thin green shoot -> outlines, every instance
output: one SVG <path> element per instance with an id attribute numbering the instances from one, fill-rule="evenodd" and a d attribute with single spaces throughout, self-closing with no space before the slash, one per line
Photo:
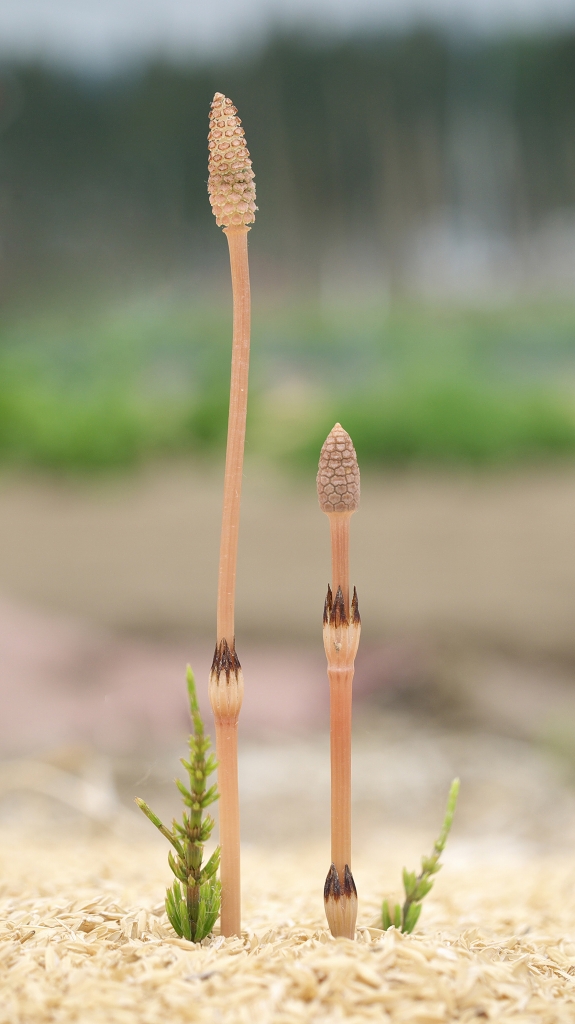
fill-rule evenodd
<path id="1" fill-rule="evenodd" d="M 142 799 L 136 798 L 138 806 L 172 846 L 167 859 L 176 880 L 167 890 L 165 904 L 168 917 L 176 933 L 189 941 L 198 942 L 210 934 L 219 915 L 221 899 L 221 885 L 216 876 L 220 859 L 220 848 L 216 849 L 203 865 L 204 844 L 210 839 L 215 820 L 209 815 L 204 815 L 205 809 L 219 797 L 216 784 L 207 788 L 206 781 L 218 766 L 214 754 L 207 754 L 212 742 L 206 737 L 198 703 L 194 677 L 191 668 L 187 667 L 187 684 L 190 710 L 194 730 L 189 739 L 189 761 L 182 757 L 181 762 L 188 773 L 189 781 L 187 786 L 178 779 L 176 784 L 182 796 L 185 807 L 181 824 L 174 818 L 171 829 L 167 828 Z"/>
<path id="2" fill-rule="evenodd" d="M 422 857 L 421 870 L 419 874 L 403 869 L 403 881 L 405 896 L 403 906 L 396 904 L 391 908 L 387 899 L 382 902 L 382 926 L 385 931 L 392 926 L 405 933 L 412 933 L 419 919 L 422 908 L 422 902 L 433 886 L 433 876 L 441 869 L 440 857 L 444 850 L 452 824 L 459 792 L 460 782 L 457 778 L 451 783 L 445 815 L 439 836 L 435 842 L 431 855 Z"/>

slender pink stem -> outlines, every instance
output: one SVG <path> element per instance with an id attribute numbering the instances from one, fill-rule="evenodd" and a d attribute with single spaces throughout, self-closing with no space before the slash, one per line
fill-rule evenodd
<path id="1" fill-rule="evenodd" d="M 349 540 L 351 512 L 341 512 L 329 514 L 331 545 L 332 567 L 332 590 L 335 597 L 339 587 L 342 591 L 346 615 L 349 616 Z"/>
<path id="2" fill-rule="evenodd" d="M 250 341 L 250 289 L 247 238 L 249 227 L 243 226 L 225 228 L 229 246 L 233 295 L 233 337 L 230 396 L 220 551 L 217 610 L 217 642 L 225 638 L 231 648 L 233 644 L 235 631 L 234 618 L 237 554 L 247 406 Z"/>
<path id="3" fill-rule="evenodd" d="M 216 752 L 219 764 L 218 771 L 218 786 L 220 797 L 219 834 L 221 850 L 220 879 L 222 884 L 220 928 L 223 936 L 240 935 L 241 929 L 240 831 L 239 803 L 238 794 L 237 739 L 237 721 L 215 720 L 216 743 Z"/>
<path id="4" fill-rule="evenodd" d="M 351 738 L 352 716 L 352 685 L 354 670 L 352 664 L 351 668 L 327 668 L 330 686 L 331 783 L 331 859 L 342 881 L 345 865 L 351 866 Z"/>
<path id="5" fill-rule="evenodd" d="M 235 652 L 235 625 L 234 621 L 237 557 L 247 406 L 250 339 L 250 289 L 247 241 L 248 226 L 225 228 L 229 246 L 233 295 L 233 338 L 230 395 L 217 601 L 217 645 L 225 640 L 230 650 Z M 239 935 L 241 931 L 240 823 L 237 754 L 237 733 L 239 707 L 232 719 L 215 714 L 218 773 L 221 861 L 220 876 L 222 887 L 221 916 L 221 932 L 224 936 Z"/>

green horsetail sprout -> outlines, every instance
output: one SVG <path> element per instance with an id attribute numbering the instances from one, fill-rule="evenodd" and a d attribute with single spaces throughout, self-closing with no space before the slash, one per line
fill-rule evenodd
<path id="1" fill-rule="evenodd" d="M 382 926 L 385 931 L 393 926 L 405 933 L 411 933 L 418 921 L 422 907 L 422 901 L 433 886 L 432 876 L 441 869 L 440 857 L 445 847 L 452 824 L 458 797 L 460 782 L 456 777 L 451 784 L 444 821 L 438 838 L 429 857 L 422 857 L 421 872 L 416 876 L 415 872 L 403 871 L 403 880 L 405 899 L 403 907 L 396 903 L 392 911 L 387 900 L 382 901 Z"/>
<path id="2" fill-rule="evenodd" d="M 186 671 L 190 710 L 194 731 L 189 740 L 189 761 L 182 757 L 181 762 L 190 777 L 188 786 L 176 780 L 186 808 L 181 824 L 174 819 L 171 830 L 166 827 L 142 799 L 136 797 L 136 802 L 143 812 L 174 848 L 168 855 L 169 865 L 175 877 L 173 885 L 167 889 L 165 904 L 168 917 L 178 936 L 198 943 L 211 932 L 220 913 L 221 885 L 215 876 L 219 865 L 220 851 L 218 846 L 205 864 L 202 864 L 204 845 L 211 836 L 215 820 L 209 815 L 204 816 L 205 808 L 218 799 L 217 785 L 206 788 L 206 781 L 218 765 L 213 754 L 207 754 L 211 744 L 210 738 L 204 736 L 204 728 L 198 705 L 194 676 L 189 665 Z"/>

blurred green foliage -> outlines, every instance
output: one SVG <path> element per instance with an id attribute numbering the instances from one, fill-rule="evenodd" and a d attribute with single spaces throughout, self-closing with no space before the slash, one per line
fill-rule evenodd
<path id="1" fill-rule="evenodd" d="M 417 304 L 396 304 L 389 308 L 328 310 L 302 303 L 298 306 L 256 309 L 254 316 L 252 378 L 247 441 L 248 451 L 287 467 L 312 466 L 328 431 L 338 419 L 353 437 L 362 466 L 402 466 L 411 464 L 488 466 L 570 458 L 575 455 L 575 306 L 559 304 L 486 310 L 445 309 Z M 49 319 L 5 325 L 0 338 L 0 462 L 72 472 L 129 467 L 147 459 L 191 453 L 199 458 L 223 449 L 226 434 L 231 324 L 228 310 L 209 311 L 206 303 L 148 301 L 127 310 L 94 313 L 75 323 Z"/>
<path id="2" fill-rule="evenodd" d="M 362 465 L 399 466 L 414 463 L 437 465 L 466 464 L 473 466 L 539 461 L 575 455 L 575 404 L 553 390 L 500 388 L 465 380 L 455 380 L 444 383 L 407 383 L 376 394 L 371 391 L 333 403 L 319 426 L 315 428 L 297 454 L 311 462 L 317 459 L 317 454 L 334 421 L 338 418 L 352 437 Z"/>
<path id="3" fill-rule="evenodd" d="M 0 397 L 0 454 L 4 462 L 54 469 L 87 470 L 127 466 L 174 438 L 174 430 L 165 431 L 165 409 L 137 406 L 123 392 L 103 390 L 82 396 L 21 385 L 10 390 L 11 381 L 5 379 Z"/>

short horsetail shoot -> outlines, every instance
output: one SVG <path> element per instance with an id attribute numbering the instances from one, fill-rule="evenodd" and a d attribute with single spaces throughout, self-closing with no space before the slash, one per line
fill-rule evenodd
<path id="1" fill-rule="evenodd" d="M 256 216 L 254 173 L 237 110 L 229 98 L 216 92 L 210 109 L 208 193 L 216 222 L 227 236 L 230 257 L 233 299 L 233 331 L 230 393 L 217 599 L 217 638 L 209 685 L 210 698 L 215 720 L 220 807 L 221 881 L 221 931 L 224 936 L 240 935 L 241 927 L 240 872 L 240 836 L 237 749 L 237 725 L 243 697 L 243 675 L 236 652 L 234 618 L 237 553 L 247 405 L 250 340 L 250 292 L 247 235 Z"/>
<path id="2" fill-rule="evenodd" d="M 403 879 L 405 898 L 403 905 L 396 904 L 391 908 L 387 899 L 382 902 L 382 926 L 385 931 L 393 926 L 404 933 L 411 933 L 415 927 L 420 916 L 423 900 L 433 886 L 432 876 L 441 869 L 440 857 L 445 847 L 452 824 L 461 782 L 457 778 L 451 783 L 445 815 L 439 837 L 435 841 L 431 856 L 422 858 L 421 870 L 418 875 L 403 869 Z"/>
<path id="3" fill-rule="evenodd" d="M 193 673 L 189 666 L 186 673 L 190 709 L 194 730 L 189 739 L 189 760 L 182 758 L 181 762 L 189 776 L 188 787 L 179 780 L 175 780 L 188 812 L 184 811 L 181 824 L 174 819 L 171 830 L 167 828 L 142 799 L 136 797 L 136 803 L 172 846 L 175 852 L 169 851 L 168 860 L 176 879 L 171 887 L 167 889 L 165 904 L 168 917 L 177 935 L 190 941 L 199 942 L 212 931 L 220 911 L 220 882 L 215 878 L 221 854 L 218 847 L 203 866 L 203 846 L 210 837 L 215 823 L 209 814 L 204 817 L 204 810 L 219 797 L 216 785 L 206 788 L 206 781 L 218 765 L 213 755 L 208 753 L 212 741 L 205 736 L 203 723 L 199 709 Z"/>
<path id="4" fill-rule="evenodd" d="M 354 939 L 357 913 L 357 893 L 351 870 L 351 751 L 352 689 L 355 658 L 359 643 L 361 626 L 355 587 L 350 606 L 349 583 L 349 530 L 351 516 L 359 505 L 360 479 L 356 453 L 350 437 L 338 422 L 328 436 L 321 450 L 317 479 L 317 488 L 320 507 L 327 515 L 330 523 L 332 566 L 332 584 L 328 588 L 323 617 L 323 633 L 330 689 L 331 809 L 331 866 L 324 886 L 324 899 L 327 919 L 332 935 Z"/>

